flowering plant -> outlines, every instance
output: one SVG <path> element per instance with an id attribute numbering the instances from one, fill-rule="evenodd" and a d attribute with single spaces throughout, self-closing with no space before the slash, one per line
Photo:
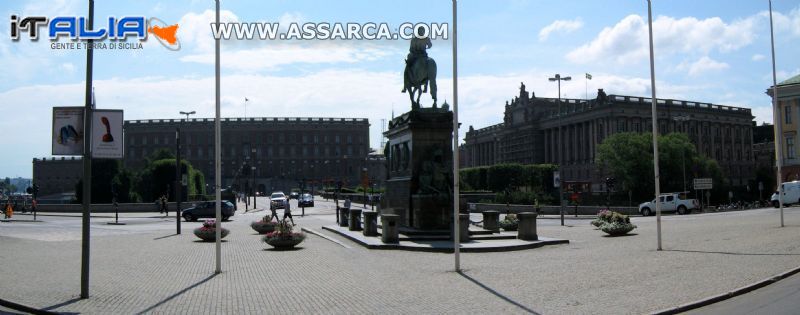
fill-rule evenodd
<path id="1" fill-rule="evenodd" d="M 507 214 L 503 220 L 499 222 L 500 227 L 507 231 L 515 231 L 517 230 L 519 221 L 516 215 L 517 214 Z"/>
<path id="2" fill-rule="evenodd" d="M 208 219 L 203 222 L 202 226 L 197 228 L 193 231 L 196 236 L 206 241 L 212 241 L 216 239 L 216 229 L 218 225 L 215 219 Z M 223 227 L 220 227 L 220 232 L 221 238 L 225 237 L 229 234 L 229 230 Z"/>
<path id="3" fill-rule="evenodd" d="M 263 234 L 271 232 L 275 230 L 278 223 L 274 221 L 270 220 L 271 219 L 269 216 L 265 216 L 259 221 L 253 221 L 250 226 L 256 231 L 261 234 Z"/>
<path id="4" fill-rule="evenodd" d="M 280 222 L 275 231 L 268 233 L 265 237 L 265 239 L 269 238 L 270 239 L 305 239 L 305 234 L 301 232 L 293 232 L 293 226 L 289 223 L 284 221 Z"/>
<path id="5" fill-rule="evenodd" d="M 597 218 L 590 223 L 605 233 L 612 235 L 624 235 L 636 228 L 636 225 L 631 224 L 630 219 L 627 215 L 605 209 L 603 209 L 598 213 Z"/>

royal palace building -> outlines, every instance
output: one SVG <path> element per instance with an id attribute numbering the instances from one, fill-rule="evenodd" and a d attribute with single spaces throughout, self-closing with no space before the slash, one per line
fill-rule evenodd
<path id="1" fill-rule="evenodd" d="M 602 180 L 607 174 L 595 164 L 597 146 L 610 135 L 623 132 L 648 132 L 652 130 L 651 98 L 616 95 L 606 95 L 601 88 L 595 99 L 561 99 L 559 112 L 559 100 L 552 98 L 538 98 L 532 93 L 528 93 L 522 84 L 519 96 L 506 103 L 503 122 L 480 129 L 469 128 L 461 151 L 465 160 L 461 167 L 487 166 L 502 163 L 520 163 L 524 164 L 559 163 L 559 150 L 563 158 L 561 178 L 565 182 L 583 183 L 593 191 L 604 191 Z M 716 159 L 733 185 L 745 185 L 754 178 L 752 151 L 752 117 L 751 109 L 705 103 L 665 99 L 658 99 L 658 130 L 660 134 L 675 132 L 687 133 L 701 155 Z M 559 127 L 561 127 L 561 139 L 559 139 Z"/>
<path id="2" fill-rule="evenodd" d="M 286 190 L 297 187 L 304 179 L 308 186 L 315 182 L 317 187 L 325 181 L 341 181 L 347 185 L 358 185 L 363 176 L 373 176 L 363 172 L 368 169 L 369 139 L 369 121 L 364 118 L 307 118 L 221 118 L 221 169 L 223 186 L 256 187 L 259 192 L 268 193 L 274 190 Z M 215 179 L 214 154 L 214 118 L 193 118 L 189 119 L 166 119 L 132 120 L 124 121 L 124 166 L 135 171 L 145 166 L 147 158 L 159 150 L 167 150 L 174 154 L 176 150 L 176 130 L 181 129 L 181 158 L 186 160 L 203 173 L 210 192 Z M 34 178 L 44 189 L 43 194 L 54 194 L 74 191 L 74 184 L 82 177 L 80 160 L 52 158 L 48 159 L 34 159 Z M 76 165 L 67 167 L 70 162 Z"/>

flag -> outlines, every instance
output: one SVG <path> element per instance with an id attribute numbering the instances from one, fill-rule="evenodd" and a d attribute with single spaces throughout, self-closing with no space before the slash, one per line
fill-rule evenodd
<path id="1" fill-rule="evenodd" d="M 586 75 L 586 79 L 590 80 L 592 79 L 592 75 L 588 73 L 584 74 Z"/>
<path id="2" fill-rule="evenodd" d="M 91 98 L 91 107 L 92 109 L 96 109 L 96 102 L 95 98 L 94 87 L 92 87 Z"/>
<path id="3" fill-rule="evenodd" d="M 249 101 L 249 99 L 245 97 L 245 102 Z"/>

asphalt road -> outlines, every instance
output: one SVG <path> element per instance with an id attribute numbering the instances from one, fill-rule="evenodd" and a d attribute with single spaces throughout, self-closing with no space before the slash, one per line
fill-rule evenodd
<path id="1" fill-rule="evenodd" d="M 791 315 L 800 314 L 800 274 L 795 275 L 749 293 L 716 303 L 687 313 L 688 314 L 732 315 L 741 314 L 750 314 Z"/>

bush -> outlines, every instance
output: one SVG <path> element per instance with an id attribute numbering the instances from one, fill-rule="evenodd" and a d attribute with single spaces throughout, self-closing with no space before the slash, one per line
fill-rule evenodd
<path id="1" fill-rule="evenodd" d="M 636 228 L 636 226 L 630 223 L 630 218 L 626 215 L 604 209 L 599 212 L 596 219 L 591 222 L 591 224 L 606 233 L 613 236 L 624 235 Z"/>
<path id="2" fill-rule="evenodd" d="M 505 230 L 508 231 L 515 231 L 518 229 L 518 225 L 519 221 L 516 215 L 514 214 L 507 214 L 504 219 L 499 222 L 500 227 Z"/>

